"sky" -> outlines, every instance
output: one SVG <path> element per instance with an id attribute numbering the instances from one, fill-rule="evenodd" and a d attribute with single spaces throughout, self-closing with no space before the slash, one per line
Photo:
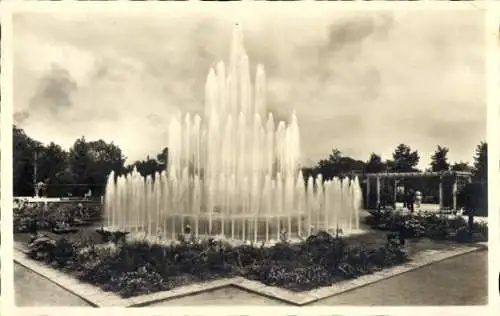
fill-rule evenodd
<path id="1" fill-rule="evenodd" d="M 82 135 L 88 140 L 103 139 L 118 145 L 131 162 L 159 152 L 167 145 L 169 119 L 180 113 L 203 113 L 204 86 L 208 70 L 218 62 L 228 60 L 233 23 L 242 25 L 245 46 L 253 73 L 257 62 L 264 65 L 268 79 L 268 110 L 285 121 L 295 109 L 300 127 L 303 165 L 310 165 L 327 156 L 333 148 L 357 159 L 366 160 L 373 151 L 387 160 L 399 143 L 408 144 L 421 153 L 420 169 L 428 167 L 430 157 L 438 144 L 450 148 L 449 161 L 471 161 L 476 145 L 486 139 L 485 53 L 483 12 L 477 11 L 350 11 L 330 11 L 323 5 L 314 10 L 270 9 L 264 11 L 192 10 L 140 13 L 85 12 L 68 14 L 46 13 L 17 13 L 14 17 L 14 102 L 15 122 L 32 137 L 45 143 L 53 141 L 67 149 Z"/>

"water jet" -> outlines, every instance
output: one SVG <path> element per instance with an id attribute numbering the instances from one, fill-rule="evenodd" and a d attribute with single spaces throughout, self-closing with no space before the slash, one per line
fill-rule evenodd
<path id="1" fill-rule="evenodd" d="M 105 198 L 105 213 L 108 229 L 126 231 L 153 238 L 175 239 L 177 235 L 184 232 L 187 225 L 195 236 L 218 236 L 235 241 L 271 243 L 280 240 L 283 230 L 290 240 L 309 236 L 313 231 L 335 232 L 339 227 L 345 233 L 359 230 L 359 212 L 362 197 L 358 178 L 351 178 L 324 180 L 322 176 L 304 178 L 300 166 L 300 133 L 297 115 L 294 111 L 289 122 L 276 122 L 272 114 L 266 111 L 266 75 L 263 65 L 257 65 L 253 85 L 251 81 L 249 60 L 244 48 L 240 25 L 234 25 L 230 61 L 227 67 L 222 61 L 209 71 L 205 88 L 205 108 L 204 117 L 187 113 L 183 119 L 173 119 L 169 126 L 168 146 L 169 152 L 167 170 L 144 178 L 135 170 L 130 174 L 116 177 L 113 172 L 109 175 Z"/>

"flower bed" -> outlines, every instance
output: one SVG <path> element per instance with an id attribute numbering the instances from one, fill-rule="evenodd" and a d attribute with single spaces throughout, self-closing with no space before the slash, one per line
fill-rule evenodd
<path id="1" fill-rule="evenodd" d="M 89 204 L 75 203 L 49 203 L 46 205 L 43 204 L 29 203 L 13 210 L 13 229 L 15 233 L 30 232 L 32 231 L 34 223 L 36 223 L 36 228 L 42 230 L 46 230 L 54 228 L 60 223 L 64 223 L 82 225 L 88 224 L 100 221 L 102 214 L 102 206 Z"/>
<path id="2" fill-rule="evenodd" d="M 406 252 L 395 239 L 388 239 L 386 244 L 380 247 L 364 248 L 347 242 L 339 236 L 332 236 L 324 232 L 319 232 L 300 243 L 293 244 L 283 241 L 271 247 L 250 245 L 232 246 L 227 242 L 211 239 L 203 240 L 180 238 L 178 242 L 167 245 L 152 244 L 144 241 L 126 241 L 124 234 L 107 242 L 97 243 L 82 239 L 76 242 L 71 242 L 64 238 L 58 240 L 42 235 L 33 238 L 29 246 L 28 256 L 36 260 L 42 261 L 83 281 L 100 287 L 104 290 L 114 292 L 124 297 L 128 297 L 171 289 L 177 286 L 223 277 L 240 276 L 261 282 L 267 285 L 280 287 L 295 291 L 304 291 L 333 284 L 338 281 L 350 279 L 408 261 Z"/>
<path id="3" fill-rule="evenodd" d="M 425 212 L 410 214 L 402 214 L 397 212 L 385 211 L 380 211 L 373 213 L 365 218 L 365 223 L 374 229 L 386 230 L 400 233 L 406 238 L 414 238 L 427 237 L 434 240 L 449 240 L 457 242 L 480 242 L 488 240 L 488 227 L 486 223 L 480 223 L 474 222 L 471 230 L 467 221 L 461 216 L 450 216 L 439 214 L 425 213 Z"/>

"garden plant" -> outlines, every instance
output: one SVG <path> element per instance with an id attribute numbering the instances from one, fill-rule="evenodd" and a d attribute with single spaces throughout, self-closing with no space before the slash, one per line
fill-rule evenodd
<path id="1" fill-rule="evenodd" d="M 41 261 L 72 275 L 81 280 L 126 297 L 171 289 L 177 286 L 224 277 L 239 276 L 295 291 L 304 291 L 332 284 L 342 280 L 351 279 L 408 261 L 406 251 L 395 238 L 388 239 L 385 245 L 373 248 L 365 248 L 348 243 L 339 234 L 333 235 L 323 232 L 317 232 L 301 242 L 293 244 L 283 239 L 274 246 L 254 245 L 245 245 L 233 246 L 224 240 L 208 239 L 198 239 L 194 236 L 180 235 L 177 241 L 167 245 L 150 243 L 146 241 L 127 241 L 126 234 L 101 234 L 102 238 L 101 242 L 96 242 L 83 238 L 79 241 L 73 242 L 63 237 L 58 239 L 39 233 L 33 236 L 29 245 L 27 255 L 33 259 Z"/>
<path id="2" fill-rule="evenodd" d="M 397 212 L 380 210 L 381 211 L 375 211 L 370 215 L 365 218 L 365 223 L 372 228 L 400 233 L 406 238 L 419 238 L 426 237 L 435 240 L 448 240 L 462 243 L 469 242 L 480 242 L 488 240 L 488 227 L 486 223 L 482 223 L 474 222 L 471 227 L 467 221 L 461 216 L 451 216 L 427 212 L 402 214 Z"/>

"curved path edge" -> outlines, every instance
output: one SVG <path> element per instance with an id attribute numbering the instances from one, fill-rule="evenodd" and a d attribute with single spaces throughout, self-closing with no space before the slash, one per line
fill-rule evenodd
<path id="1" fill-rule="evenodd" d="M 232 286 L 267 297 L 289 303 L 297 306 L 301 306 L 365 286 L 438 262 L 461 255 L 488 248 L 487 243 L 480 243 L 472 245 L 461 245 L 445 250 L 425 250 L 418 253 L 407 263 L 389 268 L 351 280 L 342 281 L 329 286 L 298 293 L 276 287 L 268 286 L 260 282 L 246 279 L 242 277 L 235 277 L 188 285 L 175 288 L 171 290 L 142 295 L 129 298 L 123 298 L 113 293 L 104 291 L 98 287 L 84 283 L 66 274 L 37 261 L 27 258 L 24 252 L 24 246 L 20 243 L 15 243 L 13 256 L 16 263 L 39 275 L 69 292 L 79 297 L 95 307 L 136 307 L 147 306 L 158 302 L 201 293 L 228 286 Z"/>

